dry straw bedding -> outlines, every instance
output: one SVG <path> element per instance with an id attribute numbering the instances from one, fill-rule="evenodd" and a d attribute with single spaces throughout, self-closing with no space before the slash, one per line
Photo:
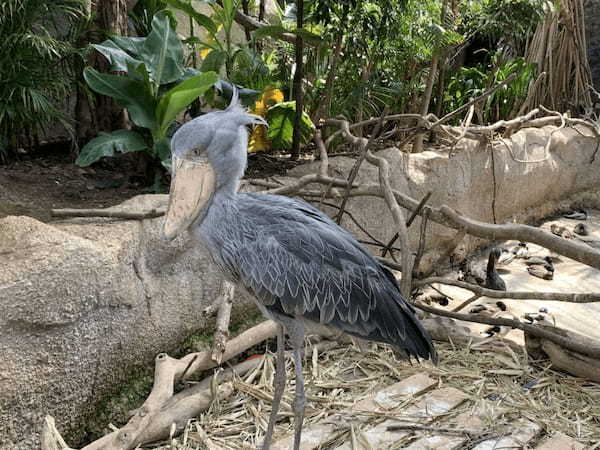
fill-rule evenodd
<path id="1" fill-rule="evenodd" d="M 454 387 L 467 394 L 470 399 L 441 420 L 439 426 L 452 426 L 452 417 L 468 410 L 503 410 L 501 417 L 482 421 L 486 424 L 481 434 L 500 434 L 518 418 L 525 418 L 541 426 L 543 435 L 551 432 L 560 431 L 575 438 L 589 448 L 600 448 L 600 385 L 553 371 L 543 362 L 532 364 L 522 350 L 493 341 L 489 344 L 461 347 L 446 343 L 438 343 L 441 361 L 437 368 L 428 363 L 416 364 L 397 359 L 389 348 L 372 344 L 365 352 L 353 345 L 344 344 L 320 351 L 313 347 L 307 346 L 304 369 L 308 400 L 306 411 L 305 428 L 319 421 L 334 420 L 340 425 L 339 433 L 322 449 L 335 448 L 341 443 L 352 439 L 366 427 L 373 426 L 384 419 L 375 415 L 357 425 L 356 416 L 347 412 L 354 402 L 420 371 L 439 381 L 437 387 Z M 235 391 L 230 397 L 215 401 L 206 413 L 189 422 L 184 433 L 154 447 L 162 449 L 194 450 L 207 448 L 229 450 L 258 448 L 265 430 L 270 410 L 274 369 L 274 357 L 269 354 L 257 368 L 235 381 Z M 293 432 L 293 415 L 292 408 L 294 388 L 292 359 L 287 357 L 288 382 L 276 430 L 276 439 Z M 392 448 L 402 448 L 424 433 L 415 431 Z"/>

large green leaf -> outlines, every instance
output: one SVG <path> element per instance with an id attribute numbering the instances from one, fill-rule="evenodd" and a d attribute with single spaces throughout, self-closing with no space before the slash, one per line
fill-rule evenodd
<path id="1" fill-rule="evenodd" d="M 156 102 L 143 81 L 131 77 L 106 74 L 101 73 L 89 67 L 84 70 L 84 77 L 90 88 L 99 93 L 114 98 L 124 107 L 128 109 L 131 119 L 136 125 L 150 129 L 156 128 L 155 112 Z"/>
<path id="2" fill-rule="evenodd" d="M 176 117 L 181 112 L 196 99 L 217 82 L 218 78 L 217 74 L 213 72 L 208 72 L 187 79 L 171 89 L 163 95 L 156 110 L 156 118 L 159 125 L 159 136 L 164 136 L 170 124 Z"/>
<path id="3" fill-rule="evenodd" d="M 100 44 L 92 44 L 91 46 L 94 48 L 107 58 L 111 65 L 110 70 L 113 71 L 121 71 L 125 72 L 128 71 L 128 66 L 136 67 L 141 61 L 134 58 L 121 48 L 117 44 L 110 40 L 107 40 Z"/>
<path id="4" fill-rule="evenodd" d="M 274 148 L 283 149 L 290 149 L 292 146 L 294 121 L 296 112 L 295 107 L 295 101 L 278 103 L 267 110 L 266 119 L 269 124 L 268 133 L 268 137 L 272 142 Z M 314 131 L 315 127 L 307 113 L 303 112 L 300 130 L 301 143 L 306 144 L 310 139 Z"/>
<path id="5" fill-rule="evenodd" d="M 129 37 L 116 35 L 112 35 L 109 40 L 111 41 L 118 47 L 135 57 L 139 57 L 142 52 L 143 47 L 146 39 L 145 37 Z M 106 41 L 101 44 L 104 44 L 109 41 Z"/>
<path id="6" fill-rule="evenodd" d="M 209 17 L 197 11 L 192 5 L 193 4 L 180 0 L 166 0 L 167 4 L 172 7 L 183 11 L 189 16 L 198 24 L 203 27 L 212 35 L 216 35 L 218 31 L 216 25 L 213 20 Z"/>
<path id="7" fill-rule="evenodd" d="M 116 152 L 124 153 L 143 150 L 148 148 L 141 136 L 137 132 L 126 130 L 120 130 L 110 133 L 102 133 L 97 137 L 88 142 L 82 149 L 75 163 L 82 167 L 88 166 L 103 157 L 114 156 Z"/>
<path id="8" fill-rule="evenodd" d="M 146 63 L 152 79 L 156 87 L 176 81 L 182 76 L 183 52 L 183 46 L 176 32 L 172 27 L 167 13 L 164 10 L 154 16 L 152 23 L 152 31 L 145 40 L 142 46 L 140 56 L 142 60 Z"/>

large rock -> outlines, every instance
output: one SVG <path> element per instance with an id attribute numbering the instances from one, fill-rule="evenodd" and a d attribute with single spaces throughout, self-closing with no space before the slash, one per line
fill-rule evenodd
<path id="1" fill-rule="evenodd" d="M 93 416 L 99 401 L 118 389 L 131 375 L 134 368 L 152 366 L 151 361 L 158 352 L 174 350 L 187 337 L 204 326 L 200 311 L 214 300 L 220 285 L 220 279 L 210 263 L 206 252 L 183 237 L 168 243 L 159 239 L 160 219 L 139 221 L 83 220 L 46 224 L 26 216 L 7 216 L 0 221 L 0 449 L 36 449 L 40 425 L 45 414 L 54 415 L 61 430 L 76 439 L 87 419 Z M 145 210 L 164 207 L 167 196 L 140 196 L 125 203 L 124 208 Z"/>
<path id="2" fill-rule="evenodd" d="M 600 204 L 599 197 L 590 191 L 600 188 L 600 152 L 593 158 L 597 150 L 597 141 L 588 130 L 567 128 L 560 130 L 550 126 L 542 128 L 529 128 L 521 130 L 507 139 L 497 140 L 491 145 L 464 138 L 451 152 L 447 149 L 410 154 L 391 148 L 377 152 L 390 162 L 392 187 L 420 201 L 430 190 L 433 194 L 428 204 L 435 206 L 446 204 L 471 218 L 493 223 L 501 223 L 514 220 L 521 223 L 537 220 L 573 203 Z M 361 226 L 381 242 L 387 243 L 395 233 L 394 224 L 384 200 L 370 197 L 349 198 L 347 209 Z M 454 230 L 430 222 L 427 238 L 427 252 L 422 262 L 424 270 L 443 253 L 455 234 Z M 331 176 L 346 178 L 354 163 L 353 159 L 345 157 L 331 157 L 329 171 Z M 377 182 L 377 168 L 364 161 L 356 181 L 367 184 Z M 345 216 L 342 224 L 361 238 L 372 241 L 349 216 Z M 317 171 L 318 162 L 296 167 L 289 174 L 296 177 Z M 413 251 L 418 247 L 420 218 L 410 227 L 410 241 Z M 482 241 L 468 237 L 459 249 L 461 255 L 474 249 Z M 337 210 L 324 207 L 333 215 Z M 379 248 L 373 247 L 372 251 L 379 252 Z"/>

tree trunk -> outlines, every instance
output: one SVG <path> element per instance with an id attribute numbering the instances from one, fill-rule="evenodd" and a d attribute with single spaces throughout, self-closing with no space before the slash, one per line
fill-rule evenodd
<path id="1" fill-rule="evenodd" d="M 303 78 L 303 40 L 300 34 L 296 35 L 295 56 L 296 69 L 294 75 L 293 84 L 294 98 L 296 102 L 296 111 L 294 124 L 292 150 L 291 151 L 291 160 L 298 160 L 300 150 L 301 126 L 303 107 L 302 82 Z M 297 12 L 297 29 L 301 29 L 303 26 L 303 20 L 304 4 L 303 0 L 296 0 Z"/>
<path id="2" fill-rule="evenodd" d="M 114 100 L 109 97 L 95 94 L 85 87 L 80 86 L 77 93 L 76 110 L 76 131 L 78 142 L 83 143 L 97 136 L 100 131 L 111 131 L 117 128 L 125 128 L 127 124 L 127 117 L 123 108 L 119 107 Z M 135 4 L 136 0 L 92 0 L 87 4 L 89 13 L 94 19 L 92 27 L 92 37 L 89 42 L 95 43 L 103 41 L 108 34 L 128 35 L 128 12 Z M 88 57 L 86 64 L 95 68 L 101 72 L 107 72 L 109 67 L 107 60 L 97 52 L 92 52 Z"/>
<path id="3" fill-rule="evenodd" d="M 427 115 L 429 108 L 435 76 L 437 71 L 438 60 L 439 58 L 437 54 L 432 57 L 432 63 L 428 77 L 426 82 L 426 86 L 422 101 L 421 106 L 420 114 L 423 116 Z M 413 146 L 412 153 L 420 153 L 423 149 L 423 144 L 424 134 L 420 134 L 416 136 Z"/>
<path id="4" fill-rule="evenodd" d="M 242 0 L 242 9 L 245 15 L 249 16 L 250 12 L 249 11 L 249 0 Z M 251 40 L 251 33 L 249 29 L 245 27 L 244 26 L 244 31 L 246 39 L 249 43 Z"/>

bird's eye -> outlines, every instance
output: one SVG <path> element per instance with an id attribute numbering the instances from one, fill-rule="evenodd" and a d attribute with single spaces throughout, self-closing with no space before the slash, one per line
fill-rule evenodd
<path id="1" fill-rule="evenodd" d="M 202 152 L 203 151 L 199 148 L 196 148 L 192 150 L 192 154 L 195 156 L 200 156 Z"/>

